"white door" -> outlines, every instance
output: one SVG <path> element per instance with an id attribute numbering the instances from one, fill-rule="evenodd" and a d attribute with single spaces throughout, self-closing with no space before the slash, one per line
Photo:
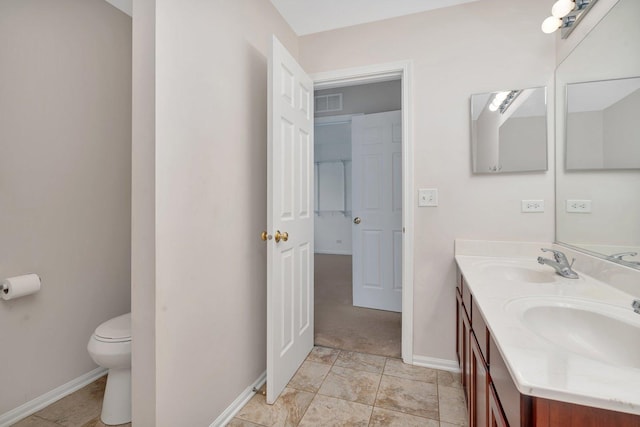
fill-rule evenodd
<path id="1" fill-rule="evenodd" d="M 353 250 L 353 304 L 357 306 L 398 312 L 402 311 L 402 141 L 402 120 L 400 110 L 352 117 L 352 167 L 353 221 L 352 228 Z"/>
<path id="2" fill-rule="evenodd" d="M 313 281 L 313 172 L 313 82 L 274 36 L 268 70 L 268 204 L 267 225 L 269 234 L 267 256 L 267 402 L 272 405 L 313 347 L 314 322 Z"/>

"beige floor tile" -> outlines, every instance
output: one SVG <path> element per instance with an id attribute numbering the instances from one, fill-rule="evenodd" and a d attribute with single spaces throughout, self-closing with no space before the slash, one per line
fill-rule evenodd
<path id="1" fill-rule="evenodd" d="M 426 418 L 435 419 L 439 419 L 439 414 L 437 390 L 436 384 L 391 376 L 383 375 L 381 381 L 375 404 L 376 407 L 397 411 Z"/>
<path id="2" fill-rule="evenodd" d="M 439 427 L 440 425 L 437 420 L 429 419 L 415 416 L 396 411 L 392 411 L 376 407 L 374 407 L 369 427 Z"/>
<path id="3" fill-rule="evenodd" d="M 382 356 L 379 356 L 362 353 L 346 351 L 342 351 L 335 362 L 335 366 L 337 366 L 375 373 L 382 373 L 384 369 L 386 358 Z"/>
<path id="4" fill-rule="evenodd" d="M 468 418 L 466 402 L 464 396 L 463 390 L 460 388 L 454 387 L 438 386 L 439 402 L 440 420 L 449 423 L 459 426 L 468 426 Z"/>
<path id="5" fill-rule="evenodd" d="M 440 425 L 440 427 L 464 427 L 464 426 L 456 424 L 446 423 L 448 422 L 442 422 L 441 420 Z"/>
<path id="6" fill-rule="evenodd" d="M 426 382 L 435 384 L 437 381 L 437 370 L 428 368 L 410 365 L 404 363 L 399 359 L 387 359 L 383 374 L 403 378 Z"/>
<path id="7" fill-rule="evenodd" d="M 29 417 L 22 420 L 17 423 L 13 424 L 12 427 L 60 427 L 60 425 L 33 415 Z"/>
<path id="8" fill-rule="evenodd" d="M 366 427 L 368 425 L 372 410 L 371 406 L 320 395 L 316 395 L 304 416 L 300 425 L 301 427 L 334 426 L 359 426 Z"/>
<path id="9" fill-rule="evenodd" d="M 315 394 L 293 389 L 287 387 L 282 393 L 273 405 L 267 405 L 265 396 L 261 394 L 256 394 L 241 410 L 236 416 L 236 418 L 265 426 L 297 426 L 312 400 Z"/>
<path id="10" fill-rule="evenodd" d="M 100 415 L 106 380 L 105 376 L 45 408 L 34 415 L 47 420 L 65 426 L 75 427 L 82 426 L 92 421 Z"/>
<path id="11" fill-rule="evenodd" d="M 236 418 L 234 418 L 225 426 L 228 427 L 264 427 L 264 426 L 240 419 Z"/>
<path id="12" fill-rule="evenodd" d="M 453 387 L 458 388 L 462 388 L 461 377 L 459 373 L 447 372 L 448 371 L 437 370 L 437 382 L 439 386 Z"/>
<path id="13" fill-rule="evenodd" d="M 94 419 L 83 425 L 82 427 L 114 427 L 111 425 L 108 426 L 101 421 L 99 416 Z M 128 423 L 124 424 L 118 425 L 118 427 L 131 427 L 132 425 L 131 423 Z"/>
<path id="14" fill-rule="evenodd" d="M 317 393 L 324 395 L 366 404 L 373 405 L 381 378 L 381 374 L 359 371 L 352 369 L 335 366 L 334 365 Z"/>
<path id="15" fill-rule="evenodd" d="M 340 350 L 326 347 L 315 346 L 309 355 L 306 360 L 308 361 L 326 364 L 332 365 L 338 357 Z"/>
<path id="16" fill-rule="evenodd" d="M 330 365 L 315 362 L 305 361 L 303 363 L 287 386 L 300 390 L 313 392 L 317 392 L 325 378 L 331 368 Z"/>

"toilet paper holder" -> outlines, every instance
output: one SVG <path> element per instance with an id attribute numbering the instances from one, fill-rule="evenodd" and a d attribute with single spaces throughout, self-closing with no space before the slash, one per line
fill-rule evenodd
<path id="1" fill-rule="evenodd" d="M 4 283 L 0 283 L 0 291 L 6 294 L 7 292 L 8 294 L 8 288 Z"/>

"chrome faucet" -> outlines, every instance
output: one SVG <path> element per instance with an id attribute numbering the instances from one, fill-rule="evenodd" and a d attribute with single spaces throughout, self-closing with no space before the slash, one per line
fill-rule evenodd
<path id="1" fill-rule="evenodd" d="M 541 250 L 544 252 L 552 252 L 554 256 L 554 260 L 549 259 L 541 257 L 536 258 L 539 264 L 545 264 L 550 266 L 555 269 L 557 273 L 563 277 L 572 279 L 576 279 L 580 276 L 572 269 L 572 267 L 575 260 L 574 258 L 570 265 L 565 255 L 563 252 L 551 249 L 542 248 Z"/>
<path id="2" fill-rule="evenodd" d="M 639 253 L 631 251 L 633 252 L 626 252 L 616 253 L 609 256 L 607 258 L 614 261 L 622 262 L 623 264 L 640 265 L 639 261 L 630 260 L 626 260 L 622 258 L 626 256 L 634 257 L 638 255 L 638 254 Z"/>

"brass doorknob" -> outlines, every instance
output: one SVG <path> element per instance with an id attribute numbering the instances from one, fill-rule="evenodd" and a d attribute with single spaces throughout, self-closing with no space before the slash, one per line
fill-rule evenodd
<path id="1" fill-rule="evenodd" d="M 277 243 L 278 242 L 281 240 L 285 241 L 284 242 L 288 241 L 288 233 L 286 232 L 281 233 L 278 229 L 274 235 L 274 238 Z"/>
<path id="2" fill-rule="evenodd" d="M 267 241 L 270 236 L 268 235 L 267 231 L 263 231 L 261 234 L 261 238 L 263 241 Z"/>
<path id="3" fill-rule="evenodd" d="M 353 222 L 356 224 L 360 224 L 361 222 L 361 218 L 359 217 L 355 217 L 357 218 L 354 218 Z"/>

